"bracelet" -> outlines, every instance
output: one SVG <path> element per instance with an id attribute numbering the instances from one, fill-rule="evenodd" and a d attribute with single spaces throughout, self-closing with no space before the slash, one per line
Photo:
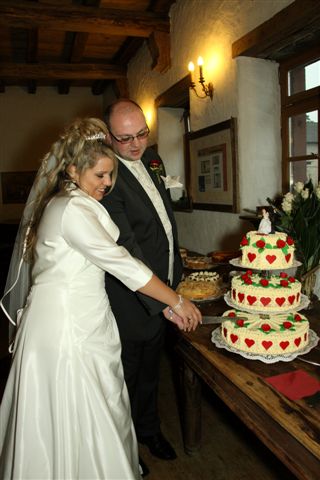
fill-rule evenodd
<path id="1" fill-rule="evenodd" d="M 174 313 L 172 308 L 170 306 L 168 311 L 169 315 L 169 320 L 171 321 L 173 317 L 173 315 Z"/>
<path id="2" fill-rule="evenodd" d="M 181 306 L 183 303 L 183 298 L 179 293 L 178 298 L 179 296 L 179 301 L 176 305 L 172 307 L 172 310 L 176 310 L 177 308 L 181 307 Z"/>

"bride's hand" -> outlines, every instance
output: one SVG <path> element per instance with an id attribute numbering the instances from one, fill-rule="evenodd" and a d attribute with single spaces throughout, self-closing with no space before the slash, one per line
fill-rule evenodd
<path id="1" fill-rule="evenodd" d="M 185 331 L 186 329 L 185 324 L 183 318 L 182 318 L 175 313 L 174 312 L 170 307 L 166 307 L 162 312 L 165 318 L 173 323 L 181 330 Z"/>
<path id="2" fill-rule="evenodd" d="M 179 302 L 175 305 L 171 307 L 174 313 L 182 319 L 184 327 L 183 329 L 187 331 L 195 330 L 198 325 L 202 320 L 202 316 L 200 311 L 192 302 L 185 298 L 179 295 Z"/>

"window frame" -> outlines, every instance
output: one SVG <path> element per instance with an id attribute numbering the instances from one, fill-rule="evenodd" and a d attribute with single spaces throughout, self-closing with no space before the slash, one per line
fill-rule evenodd
<path id="1" fill-rule="evenodd" d="M 288 95 L 288 72 L 297 67 L 306 65 L 320 60 L 320 47 L 317 47 L 295 56 L 280 63 L 279 73 L 281 100 L 281 127 L 282 149 L 282 186 L 283 192 L 287 192 L 290 188 L 289 181 L 289 177 L 290 163 L 303 160 L 318 160 L 318 182 L 320 179 L 320 163 L 319 159 L 320 153 L 320 86 L 301 92 L 296 93 L 292 95 Z M 318 154 L 314 154 L 299 156 L 289 156 L 289 118 L 294 115 L 302 114 L 309 111 L 318 111 Z"/>

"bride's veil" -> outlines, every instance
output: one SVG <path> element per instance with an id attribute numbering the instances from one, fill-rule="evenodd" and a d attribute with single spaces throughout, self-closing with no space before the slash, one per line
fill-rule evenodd
<path id="1" fill-rule="evenodd" d="M 0 302 L 2 309 L 10 322 L 9 327 L 9 343 L 11 343 L 14 337 L 17 324 L 17 312 L 24 307 L 29 291 L 31 284 L 31 275 L 32 265 L 25 258 L 26 247 L 29 230 L 28 226 L 32 221 L 35 205 L 35 201 L 39 193 L 46 188 L 48 173 L 56 166 L 57 160 L 52 153 L 49 157 L 44 159 L 40 167 L 30 192 L 25 206 L 16 237 L 7 277 L 3 296 Z"/>

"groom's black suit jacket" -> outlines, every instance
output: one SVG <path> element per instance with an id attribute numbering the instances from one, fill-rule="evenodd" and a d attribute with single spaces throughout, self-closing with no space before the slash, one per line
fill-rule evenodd
<path id="1" fill-rule="evenodd" d="M 128 168 L 119 161 L 118 176 L 113 191 L 103 199 L 102 203 L 120 230 L 119 245 L 123 245 L 133 256 L 142 260 L 162 281 L 167 282 L 168 278 L 169 246 L 167 237 L 158 214 L 153 204 L 143 188 Z M 117 321 L 121 338 L 131 340 L 139 340 L 151 338 L 160 327 L 163 319 L 157 315 L 165 306 L 147 296 L 133 292 L 127 288 L 113 276 L 106 274 L 106 290 L 110 300 L 111 306 Z M 157 175 L 149 167 L 150 160 L 161 160 L 157 153 L 148 147 L 143 156 L 142 160 L 159 192 L 162 199 L 172 226 L 174 242 L 174 275 L 172 287 L 175 289 L 181 278 L 182 272 L 182 264 L 178 246 L 177 229 L 171 205 L 171 200 L 162 180 L 159 182 Z"/>

